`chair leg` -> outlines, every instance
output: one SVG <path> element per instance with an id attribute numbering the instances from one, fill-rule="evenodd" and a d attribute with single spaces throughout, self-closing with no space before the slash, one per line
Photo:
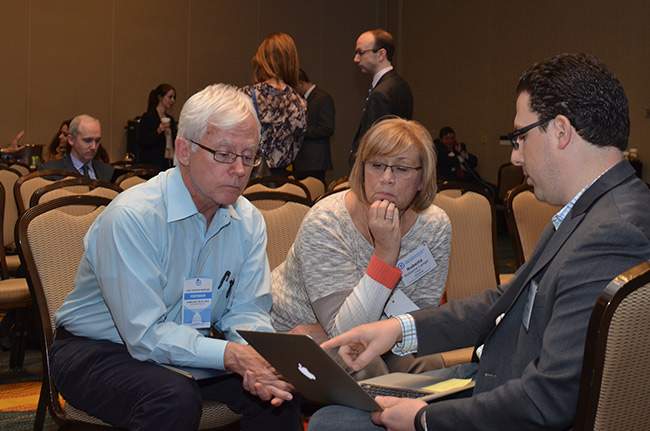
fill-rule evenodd
<path id="1" fill-rule="evenodd" d="M 39 397 L 39 400 L 36 412 L 35 420 L 34 425 L 34 431 L 42 431 L 43 429 L 45 417 L 47 410 L 48 403 L 49 397 L 47 387 L 45 380 L 49 377 L 44 376 Z"/>
<path id="2" fill-rule="evenodd" d="M 30 307 L 27 307 L 16 310 L 16 316 L 14 326 L 14 338 L 10 358 L 10 369 L 13 371 L 21 371 L 23 367 L 27 341 L 28 322 L 30 314 Z"/>

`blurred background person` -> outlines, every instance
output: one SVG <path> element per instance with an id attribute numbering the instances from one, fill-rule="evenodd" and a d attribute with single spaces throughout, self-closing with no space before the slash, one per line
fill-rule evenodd
<path id="1" fill-rule="evenodd" d="M 375 124 L 362 138 L 350 179 L 351 189 L 331 195 L 317 202 L 305 217 L 287 259 L 272 272 L 271 279 L 273 302 L 271 313 L 275 330 L 307 334 L 320 343 L 357 326 L 416 309 L 438 306 L 444 291 L 447 275 L 451 241 L 451 224 L 445 212 L 433 204 L 436 191 L 436 161 L 431 136 L 422 125 L 414 121 L 392 118 Z M 442 367 L 440 356 L 415 358 L 411 355 L 401 357 L 389 353 L 353 377 L 360 379 L 395 371 L 418 372 Z"/>
<path id="2" fill-rule="evenodd" d="M 172 166 L 174 141 L 177 133 L 177 123 L 170 113 L 176 98 L 176 91 L 171 85 L 162 83 L 150 92 L 148 100 L 147 110 L 142 116 L 139 125 L 136 145 L 135 162 L 152 165 L 165 170 Z"/>
<path id="3" fill-rule="evenodd" d="M 0 154 L 12 155 L 23 149 L 26 145 L 21 145 L 20 143 L 24 135 L 24 131 L 20 131 L 16 136 L 12 142 L 8 147 L 2 148 L 0 150 Z"/>
<path id="4" fill-rule="evenodd" d="M 297 50 L 292 37 L 284 33 L 271 33 L 262 42 L 252 60 L 253 66 L 254 84 L 243 89 L 253 100 L 262 129 L 262 137 L 258 153 L 263 155 L 272 175 L 287 176 L 286 167 L 292 163 L 300 149 L 307 126 L 307 103 L 294 88 L 298 85 L 299 64 Z M 267 173 L 262 166 L 253 176 Z"/>
<path id="5" fill-rule="evenodd" d="M 304 70 L 299 69 L 299 81 L 296 89 L 306 100 L 308 105 L 307 128 L 302 145 L 298 154 L 294 161 L 294 176 L 299 179 L 309 176 L 313 176 L 325 182 L 325 172 L 333 168 L 331 157 L 330 138 L 335 132 L 335 108 L 332 96 L 321 88 L 312 83 Z"/>
<path id="6" fill-rule="evenodd" d="M 55 134 L 47 148 L 44 158 L 45 162 L 63 158 L 66 154 L 68 150 L 68 136 L 69 126 L 72 119 L 68 119 L 63 121 L 60 126 L 58 132 Z"/>

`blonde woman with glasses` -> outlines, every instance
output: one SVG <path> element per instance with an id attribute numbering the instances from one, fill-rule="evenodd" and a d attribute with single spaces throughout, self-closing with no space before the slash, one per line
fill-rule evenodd
<path id="1" fill-rule="evenodd" d="M 420 123 L 398 118 L 389 118 L 374 125 L 363 138 L 350 177 L 351 189 L 328 197 L 318 202 L 305 217 L 295 242 L 286 259 L 272 274 L 273 307 L 272 316 L 276 330 L 308 334 L 321 342 L 359 325 L 379 320 L 392 315 L 438 305 L 446 283 L 451 237 L 451 224 L 444 211 L 432 204 L 436 191 L 436 157 L 431 136 Z M 440 365 L 431 358 L 399 357 L 389 353 L 364 373 L 354 377 L 362 378 L 394 371 L 420 372 Z"/>

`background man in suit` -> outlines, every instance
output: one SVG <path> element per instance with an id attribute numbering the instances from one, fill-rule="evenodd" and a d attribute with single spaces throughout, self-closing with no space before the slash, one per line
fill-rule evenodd
<path id="1" fill-rule="evenodd" d="M 325 182 L 325 171 L 333 168 L 331 159 L 330 138 L 333 134 L 335 129 L 335 108 L 333 99 L 330 94 L 313 84 L 304 70 L 300 68 L 299 75 L 299 80 L 296 90 L 307 100 L 308 108 L 307 128 L 301 148 L 293 163 L 296 177 L 301 178 L 313 176 Z"/>
<path id="2" fill-rule="evenodd" d="M 387 115 L 393 115 L 412 120 L 413 110 L 413 97 L 408 83 L 396 73 L 391 63 L 395 49 L 393 38 L 391 34 L 382 29 L 378 28 L 362 33 L 357 40 L 354 59 L 362 73 L 368 74 L 373 76 L 371 84 L 360 123 L 353 142 L 350 158 L 350 168 L 354 163 L 355 155 L 362 137 L 369 128 L 379 119 Z"/>
<path id="3" fill-rule="evenodd" d="M 378 429 L 369 420 L 393 430 L 519 429 L 570 429 L 575 416 L 585 341 L 591 310 L 607 283 L 624 271 L 650 257 L 650 219 L 647 215 L 650 193 L 628 162 L 621 157 L 629 135 L 628 102 L 620 82 L 602 62 L 587 54 L 563 54 L 534 65 L 521 76 L 517 91 L 515 130 L 509 136 L 513 147 L 511 161 L 522 168 L 538 199 L 563 207 L 544 230 L 529 261 L 518 270 L 510 284 L 434 308 L 356 328 L 323 344 L 325 349 L 342 345 L 339 353 L 353 369 L 360 369 L 372 358 L 390 349 L 424 355 L 475 344 L 476 386 L 470 397 L 431 403 L 387 397 L 377 399 L 385 410 L 371 414 L 343 407 L 328 407 L 316 413 L 310 421 L 310 431 L 325 429 Z"/>
<path id="4" fill-rule="evenodd" d="M 63 158 L 43 163 L 38 166 L 38 170 L 53 169 L 60 169 L 79 172 L 81 174 L 91 178 L 109 182 L 111 181 L 114 173 L 114 168 L 107 164 L 94 159 L 101 141 L 101 129 L 99 120 L 87 115 L 83 114 L 74 118 L 71 122 L 69 128 L 68 142 L 70 147 L 70 152 Z"/>

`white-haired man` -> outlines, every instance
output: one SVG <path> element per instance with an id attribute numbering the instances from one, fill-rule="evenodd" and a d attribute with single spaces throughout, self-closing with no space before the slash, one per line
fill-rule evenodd
<path id="1" fill-rule="evenodd" d="M 85 251 L 73 289 L 55 316 L 57 330 L 50 357 L 54 383 L 69 403 L 123 429 L 192 430 L 198 426 L 203 398 L 218 401 L 243 414 L 241 425 L 243 430 L 297 429 L 299 420 L 298 404 L 291 399 L 290 388 L 249 345 L 243 345 L 236 329 L 273 330 L 268 313 L 271 305 L 269 267 L 267 258 L 265 225 L 261 215 L 241 194 L 255 165 L 260 164 L 257 149 L 261 129 L 250 99 L 233 87 L 216 83 L 189 98 L 182 110 L 175 144 L 178 166 L 117 197 L 93 223 L 84 241 Z M 157 364 L 165 364 L 229 370 L 234 373 L 215 382 L 201 384 Z M 226 340 L 206 336 L 213 329 L 223 333 Z"/>

